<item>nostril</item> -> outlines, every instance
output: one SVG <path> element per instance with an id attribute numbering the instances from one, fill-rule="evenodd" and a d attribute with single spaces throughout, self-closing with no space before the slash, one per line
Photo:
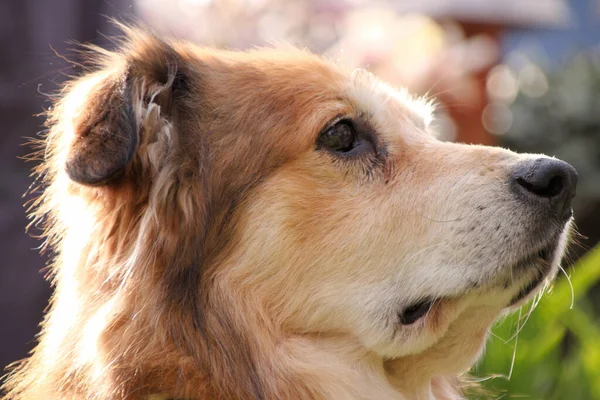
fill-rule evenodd
<path id="1" fill-rule="evenodd" d="M 565 162 L 556 159 L 545 157 L 527 160 L 517 165 L 511 177 L 511 187 L 513 191 L 521 200 L 537 207 L 546 208 L 552 210 L 561 221 L 570 218 L 571 214 L 571 201 L 575 194 L 578 177 L 575 169 L 570 165 Z"/>
<path id="2" fill-rule="evenodd" d="M 551 178 L 547 183 L 539 181 L 531 183 L 526 180 L 522 178 L 517 178 L 516 181 L 517 183 L 528 191 L 538 196 L 548 198 L 552 198 L 557 196 L 561 194 L 565 186 L 564 177 L 558 175 Z"/>
<path id="3" fill-rule="evenodd" d="M 554 176 L 550 181 L 547 187 L 538 194 L 547 197 L 553 197 L 557 196 L 563 192 L 565 185 L 565 178 L 562 176 Z"/>

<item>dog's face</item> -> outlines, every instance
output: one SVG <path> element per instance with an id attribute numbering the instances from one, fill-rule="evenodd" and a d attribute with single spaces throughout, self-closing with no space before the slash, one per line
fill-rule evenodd
<path id="1" fill-rule="evenodd" d="M 490 323 L 505 308 L 521 304 L 546 278 L 553 277 L 563 251 L 571 215 L 569 204 L 577 176 L 569 165 L 537 155 L 519 155 L 504 149 L 439 142 L 430 129 L 428 106 L 386 86 L 370 74 L 359 71 L 349 74 L 337 71 L 335 84 L 328 75 L 312 76 L 323 83 L 313 85 L 330 91 L 327 99 L 306 100 L 306 112 L 314 118 L 301 117 L 281 138 L 291 135 L 303 141 L 297 152 L 254 190 L 244 204 L 239 232 L 241 239 L 235 255 L 244 260 L 242 270 L 223 272 L 266 301 L 271 311 L 289 331 L 319 334 L 330 333 L 354 335 L 365 345 L 388 359 L 417 354 L 441 341 L 451 327 L 458 341 L 444 345 L 457 370 L 467 367 L 477 353 L 466 351 L 473 339 L 479 349 Z M 290 85 L 308 81 L 310 77 L 290 77 Z M 523 182 L 529 179 L 540 188 L 534 189 Z"/>
<path id="2" fill-rule="evenodd" d="M 467 368 L 478 354 L 490 324 L 505 309 L 518 306 L 556 272 L 567 238 L 577 173 L 568 164 L 542 156 L 517 154 L 503 149 L 441 142 L 430 129 L 430 105 L 384 84 L 367 72 L 346 70 L 303 52 L 268 50 L 244 54 L 208 51 L 179 43 L 172 47 L 141 41 L 107 69 L 76 84 L 64 102 L 57 126 L 67 126 L 62 144 L 57 145 L 57 189 L 91 203 L 97 216 L 110 213 L 101 204 L 135 206 L 136 233 L 156 223 L 155 240 L 145 251 L 160 254 L 161 245 L 183 252 L 199 247 L 202 259 L 189 263 L 206 271 L 186 272 L 188 278 L 206 274 L 203 284 L 190 280 L 194 291 L 224 291 L 246 310 L 255 310 L 264 323 L 284 335 L 313 335 L 354 339 L 386 360 L 405 359 L 420 362 L 429 373 L 453 373 Z M 139 257 L 140 235 L 129 247 L 118 250 Z M 171 271 L 152 274 L 147 267 L 143 273 L 167 279 Z M 63 218 L 68 229 L 73 210 L 68 209 Z"/>

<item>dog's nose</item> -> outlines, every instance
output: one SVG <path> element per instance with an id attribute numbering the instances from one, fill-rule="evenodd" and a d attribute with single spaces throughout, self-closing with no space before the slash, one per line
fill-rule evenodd
<path id="1" fill-rule="evenodd" d="M 520 196 L 526 198 L 529 202 L 534 203 L 542 207 L 550 207 L 561 221 L 568 219 L 571 215 L 571 200 L 575 195 L 578 176 L 574 167 L 567 163 L 556 159 L 544 157 L 525 161 L 519 164 L 513 172 L 511 185 L 514 191 Z"/>

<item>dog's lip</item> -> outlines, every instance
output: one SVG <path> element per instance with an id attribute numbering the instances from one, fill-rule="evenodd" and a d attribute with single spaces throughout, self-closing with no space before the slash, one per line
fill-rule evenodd
<path id="1" fill-rule="evenodd" d="M 527 297 L 527 296 L 534 291 L 545 278 L 547 274 L 540 273 L 524 287 L 520 290 L 518 294 L 513 297 L 509 302 L 508 307 L 511 307 L 517 304 Z"/>
<path id="2" fill-rule="evenodd" d="M 536 273 L 509 302 L 509 307 L 513 306 L 520 302 L 531 294 L 544 280 L 548 275 L 550 273 L 557 244 L 556 241 L 552 241 L 552 242 L 537 250 L 529 254 L 513 266 L 512 271 L 513 273 L 522 274 L 531 269 L 535 269 Z"/>
<path id="3" fill-rule="evenodd" d="M 398 313 L 399 320 L 402 325 L 411 325 L 417 321 L 427 316 L 436 300 L 432 298 L 425 298 L 425 299 L 415 302 L 411 304 L 407 307 L 402 310 Z"/>

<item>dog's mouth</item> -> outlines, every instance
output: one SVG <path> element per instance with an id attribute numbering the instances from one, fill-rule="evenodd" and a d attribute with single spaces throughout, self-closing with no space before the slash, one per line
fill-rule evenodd
<path id="1" fill-rule="evenodd" d="M 504 290 L 508 290 L 520 284 L 521 288 L 510 300 L 507 307 L 512 307 L 518 304 L 531 295 L 544 281 L 552 272 L 560 241 L 557 237 L 527 254 L 518 261 L 508 268 L 509 274 L 505 275 L 506 279 L 502 280 L 501 286 Z M 427 297 L 408 305 L 397 314 L 401 325 L 409 326 L 426 317 L 431 311 L 435 304 L 443 302 L 448 299 L 460 297 L 455 294 L 450 296 Z M 497 281 L 494 285 L 498 285 Z"/>
<path id="2" fill-rule="evenodd" d="M 509 307 L 513 306 L 529 296 L 545 279 L 549 274 L 551 272 L 557 245 L 557 241 L 552 241 L 552 243 L 548 244 L 540 249 L 529 254 L 513 266 L 512 270 L 512 274 L 518 276 L 527 273 L 528 271 L 535 270 L 535 274 L 515 296 L 509 301 Z"/>
<path id="3" fill-rule="evenodd" d="M 530 295 L 544 280 L 548 276 L 552 269 L 552 265 L 557 245 L 553 242 L 538 250 L 529 254 L 513 265 L 511 272 L 511 276 L 521 277 L 524 275 L 530 275 L 533 269 L 536 273 L 525 284 L 519 291 L 510 301 L 508 307 L 514 306 Z M 427 316 L 435 303 L 451 297 L 439 297 L 437 298 L 425 298 L 409 305 L 398 313 L 399 321 L 402 325 L 411 325 L 417 321 Z M 504 287 L 508 289 L 516 283 L 512 279 L 504 283 Z"/>
<path id="4" fill-rule="evenodd" d="M 433 299 L 424 299 L 413 304 L 402 310 L 399 314 L 399 320 L 402 325 L 410 325 L 422 318 L 429 312 L 433 305 L 434 301 Z"/>

